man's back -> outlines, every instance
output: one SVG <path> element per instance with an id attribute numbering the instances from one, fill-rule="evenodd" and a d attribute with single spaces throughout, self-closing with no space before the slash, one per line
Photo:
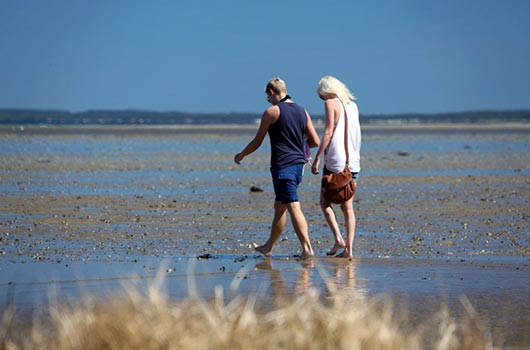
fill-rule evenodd
<path id="1" fill-rule="evenodd" d="M 271 145 L 271 167 L 274 169 L 280 169 L 292 165 L 305 163 L 304 148 L 304 138 L 307 121 L 307 117 L 304 109 L 295 103 L 287 102 L 282 102 L 277 105 L 280 110 L 280 115 L 277 121 L 269 127 L 269 134 Z"/>

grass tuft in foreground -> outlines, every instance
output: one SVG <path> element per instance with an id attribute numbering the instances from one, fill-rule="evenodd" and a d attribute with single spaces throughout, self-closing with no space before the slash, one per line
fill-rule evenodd
<path id="1" fill-rule="evenodd" d="M 125 296 L 102 298 L 85 297 L 77 305 L 65 306 L 58 303 L 49 308 L 48 317 L 35 317 L 34 322 L 21 328 L 13 326 L 15 312 L 8 310 L 2 316 L 0 330 L 0 348 L 9 350 L 30 349 L 81 350 L 126 349 L 130 350 L 141 349 L 330 349 L 407 349 L 460 349 L 494 349 L 487 328 L 467 301 L 463 300 L 465 315 L 459 319 L 452 317 L 447 308 L 443 308 L 419 327 L 412 327 L 405 312 L 398 312 L 389 298 L 377 298 L 346 303 L 338 296 L 332 305 L 320 302 L 318 292 L 310 291 L 266 312 L 257 312 L 255 297 L 244 299 L 239 296 L 226 301 L 221 290 L 217 290 L 216 297 L 210 301 L 191 297 L 185 300 L 174 301 L 153 285 L 146 294 L 142 294 L 135 288 L 129 288 Z"/>

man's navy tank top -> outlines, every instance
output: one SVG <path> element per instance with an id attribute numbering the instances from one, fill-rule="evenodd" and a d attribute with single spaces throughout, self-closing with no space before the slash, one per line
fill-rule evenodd
<path id="1" fill-rule="evenodd" d="M 292 165 L 305 163 L 304 148 L 304 138 L 307 121 L 306 111 L 300 106 L 295 103 L 280 102 L 278 106 L 280 109 L 280 115 L 277 121 L 269 127 L 268 131 L 271 144 L 271 169 L 278 170 Z"/>

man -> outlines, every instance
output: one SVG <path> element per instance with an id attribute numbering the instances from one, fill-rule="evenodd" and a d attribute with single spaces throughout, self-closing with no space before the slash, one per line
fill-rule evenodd
<path id="1" fill-rule="evenodd" d="M 294 229 L 302 247 L 301 260 L 311 258 L 314 254 L 308 236 L 308 225 L 300 205 L 297 189 L 302 180 L 302 173 L 306 158 L 304 154 L 304 146 L 307 138 L 307 144 L 311 147 L 319 147 L 320 141 L 309 115 L 305 109 L 293 102 L 288 94 L 285 82 L 276 76 L 267 85 L 265 90 L 267 101 L 273 105 L 266 109 L 262 117 L 260 125 L 256 135 L 243 151 L 237 154 L 233 160 L 239 165 L 243 158 L 257 150 L 261 145 L 268 132 L 271 144 L 271 172 L 275 194 L 274 215 L 269 238 L 265 244 L 260 246 L 254 244 L 255 250 L 267 257 L 271 257 L 274 246 L 278 240 L 286 224 L 286 212 L 289 212 Z"/>

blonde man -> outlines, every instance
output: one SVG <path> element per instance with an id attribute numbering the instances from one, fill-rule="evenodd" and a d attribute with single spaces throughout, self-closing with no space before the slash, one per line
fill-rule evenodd
<path id="1" fill-rule="evenodd" d="M 293 102 L 291 98 L 287 93 L 287 89 L 284 81 L 277 77 L 269 81 L 265 89 L 267 101 L 273 105 L 266 109 L 263 114 L 259 128 L 253 140 L 239 153 L 235 155 L 234 160 L 238 165 L 247 155 L 252 153 L 260 147 L 268 132 L 271 145 L 271 172 L 275 194 L 274 215 L 269 238 L 266 243 L 260 246 L 254 243 L 255 250 L 267 257 L 271 257 L 274 246 L 278 240 L 286 224 L 286 212 L 289 212 L 294 229 L 302 247 L 302 251 L 300 255 L 301 260 L 308 259 L 314 255 L 308 235 L 308 225 L 300 205 L 297 189 L 302 180 L 302 172 L 305 162 L 304 145 L 306 137 L 310 147 L 317 147 L 320 141 L 309 114 L 304 108 Z"/>

